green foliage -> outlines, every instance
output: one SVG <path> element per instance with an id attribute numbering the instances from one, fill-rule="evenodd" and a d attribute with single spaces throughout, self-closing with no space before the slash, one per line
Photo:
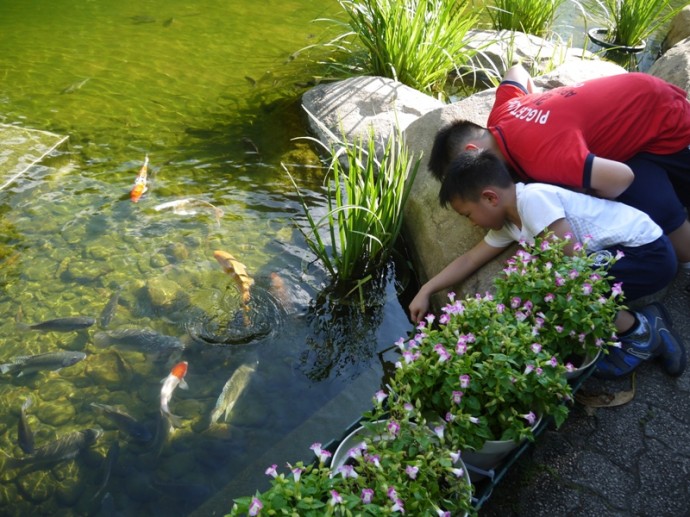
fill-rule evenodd
<path id="1" fill-rule="evenodd" d="M 305 466 L 303 462 L 288 466 L 289 474 L 279 473 L 275 464 L 265 471 L 272 479 L 270 488 L 253 496 L 236 498 L 229 516 L 275 515 L 298 516 L 352 516 L 356 515 L 375 516 L 405 513 L 412 515 L 441 515 L 440 510 L 459 517 L 474 512 L 471 503 L 472 488 L 464 466 L 457 453 L 444 448 L 435 434 L 425 425 L 417 425 L 408 421 L 382 420 L 374 422 L 364 422 L 364 427 L 357 430 L 355 439 L 362 438 L 336 465 L 328 466 L 328 458 L 332 455 L 317 443 L 310 446 L 317 456 L 317 462 Z"/>
<path id="2" fill-rule="evenodd" d="M 349 54 L 351 58 L 350 74 L 376 75 L 395 79 L 417 90 L 429 93 L 442 93 L 449 72 L 466 63 L 474 55 L 474 51 L 466 46 L 465 39 L 468 31 L 476 25 L 478 17 L 467 2 L 452 0 L 338 0 L 348 18 L 348 31 L 332 41 L 330 45 Z"/>
<path id="3" fill-rule="evenodd" d="M 489 6 L 488 12 L 491 19 L 492 25 L 495 30 L 505 30 L 518 31 L 543 37 L 549 32 L 553 24 L 558 9 L 564 0 L 495 0 L 493 6 Z"/>
<path id="4" fill-rule="evenodd" d="M 610 277 L 605 269 L 617 260 L 614 256 L 605 264 L 597 265 L 598 254 L 587 254 L 586 244 L 575 243 L 572 256 L 566 255 L 565 248 L 572 244 L 569 240 L 559 239 L 551 235 L 542 239 L 537 239 L 534 245 L 523 244 L 523 248 L 508 263 L 503 276 L 496 279 L 496 297 L 520 312 L 538 334 L 539 342 L 564 362 L 595 356 L 614 342 L 616 329 L 614 323 L 617 312 L 624 307 L 619 289 L 611 290 Z"/>
<path id="5" fill-rule="evenodd" d="M 594 20 L 602 20 L 609 32 L 609 42 L 622 47 L 631 47 L 638 46 L 652 34 L 657 31 L 683 8 L 683 4 L 675 6 L 673 0 L 590 0 L 587 4 L 587 11 L 592 12 Z"/>
<path id="6" fill-rule="evenodd" d="M 355 285 L 354 289 L 361 288 L 362 284 L 368 282 L 387 262 L 402 228 L 403 208 L 420 164 L 420 158 L 413 162 L 400 132 L 394 132 L 383 146 L 380 161 L 377 157 L 377 140 L 372 130 L 367 140 L 351 143 L 344 140 L 331 148 L 330 179 L 328 189 L 327 214 L 317 219 L 311 212 L 292 177 L 293 184 L 299 195 L 308 223 L 308 229 L 300 227 L 310 249 L 322 263 L 337 284 L 347 286 Z"/>
<path id="7" fill-rule="evenodd" d="M 419 326 L 417 335 L 401 346 L 403 358 L 389 383 L 392 395 L 390 405 L 392 414 L 401 414 L 412 409 L 419 414 L 444 419 L 445 433 L 451 448 L 480 450 L 486 440 L 520 440 L 533 438 L 532 429 L 537 415 L 553 415 L 559 426 L 569 413 L 565 403 L 573 395 L 565 376 L 566 368 L 552 353 L 535 341 L 530 324 L 514 311 L 487 295 L 457 301 L 451 294 L 450 303 L 443 309 L 436 326 L 431 315 Z"/>

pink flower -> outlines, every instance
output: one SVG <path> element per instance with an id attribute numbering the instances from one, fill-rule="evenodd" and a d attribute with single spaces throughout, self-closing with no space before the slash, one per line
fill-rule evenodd
<path id="1" fill-rule="evenodd" d="M 465 394 L 461 391 L 454 390 L 452 394 L 452 399 L 455 404 L 460 404 L 463 396 Z"/>
<path id="2" fill-rule="evenodd" d="M 252 499 L 248 509 L 248 515 L 253 517 L 259 515 L 259 513 L 263 507 L 263 505 L 261 501 L 257 498 L 256 497 L 252 497 Z"/>
<path id="3" fill-rule="evenodd" d="M 556 367 L 558 365 L 558 361 L 556 357 L 554 356 L 553 355 L 549 361 L 552 367 Z"/>
<path id="4" fill-rule="evenodd" d="M 463 374 L 459 376 L 460 387 L 464 389 L 468 388 L 470 384 L 471 379 L 469 375 L 467 374 Z"/>
<path id="5" fill-rule="evenodd" d="M 396 421 L 392 420 L 387 424 L 387 428 L 390 434 L 396 437 L 400 430 L 400 426 Z"/>
<path id="6" fill-rule="evenodd" d="M 592 290 L 592 285 L 588 283 L 584 283 L 582 287 L 583 294 L 587 295 L 591 294 Z"/>
<path id="7" fill-rule="evenodd" d="M 439 317 L 439 323 L 443 325 L 444 325 L 448 324 L 450 320 L 450 317 L 446 312 Z"/>
<path id="8" fill-rule="evenodd" d="M 512 309 L 517 309 L 521 304 L 521 299 L 518 297 L 513 297 L 510 304 Z"/>
<path id="9" fill-rule="evenodd" d="M 355 479 L 359 477 L 353 466 L 348 464 L 345 464 L 338 467 L 337 472 L 341 473 L 344 479 L 345 478 L 351 478 Z"/>
<path id="10" fill-rule="evenodd" d="M 381 467 L 380 461 L 380 457 L 378 455 L 374 455 L 366 454 L 365 456 L 365 460 L 370 463 L 374 464 L 377 468 Z"/>
<path id="11" fill-rule="evenodd" d="M 615 299 L 616 296 L 622 295 L 623 291 L 622 290 L 622 282 L 616 282 L 618 283 L 614 283 L 612 289 L 611 288 L 612 295 Z"/>
<path id="12" fill-rule="evenodd" d="M 452 452 L 450 453 L 451 459 L 453 464 L 457 463 L 458 461 L 461 457 L 461 451 L 456 451 L 458 452 Z"/>
<path id="13" fill-rule="evenodd" d="M 277 464 L 274 464 L 272 465 L 266 469 L 265 474 L 270 476 L 274 478 L 276 478 L 278 474 L 277 473 Z"/>
<path id="14" fill-rule="evenodd" d="M 331 506 L 335 506 L 339 504 L 342 504 L 343 502 L 342 496 L 335 490 L 330 490 L 331 498 L 329 502 Z"/>
<path id="15" fill-rule="evenodd" d="M 380 404 L 387 398 L 387 394 L 382 390 L 380 390 L 375 393 L 375 399 L 378 404 Z"/>
<path id="16" fill-rule="evenodd" d="M 521 415 L 530 425 L 534 425 L 534 424 L 536 421 L 536 415 L 532 412 L 530 411 L 529 413 Z"/>
<path id="17" fill-rule="evenodd" d="M 443 439 L 445 429 L 445 425 L 436 425 L 433 430 L 436 435 L 437 435 L 439 439 Z"/>
<path id="18" fill-rule="evenodd" d="M 374 490 L 368 488 L 364 488 L 361 492 L 361 499 L 364 504 L 370 504 L 372 501 L 374 493 Z"/>
<path id="19" fill-rule="evenodd" d="M 548 303 L 554 301 L 555 297 L 556 296 L 552 293 L 549 293 L 544 296 L 544 301 Z"/>
<path id="20" fill-rule="evenodd" d="M 452 468 L 452 471 L 454 475 L 458 478 L 462 477 L 464 474 L 464 469 L 460 468 Z"/>
<path id="21" fill-rule="evenodd" d="M 407 475 L 411 479 L 416 479 L 419 468 L 415 466 L 409 465 L 408 465 L 405 470 Z"/>
<path id="22" fill-rule="evenodd" d="M 321 443 L 314 443 L 310 448 L 315 454 L 318 458 L 321 463 L 325 462 L 325 461 L 333 455 L 330 452 L 321 448 Z"/>
<path id="23" fill-rule="evenodd" d="M 467 350 L 467 346 L 464 341 L 458 341 L 456 348 L 456 353 L 459 355 L 463 355 L 465 354 Z"/>
<path id="24" fill-rule="evenodd" d="M 542 347 L 539 343 L 533 343 L 531 346 L 531 351 L 532 349 L 533 353 L 537 354 L 541 351 Z"/>
<path id="25" fill-rule="evenodd" d="M 576 270 L 571 270 L 568 275 L 570 277 L 568 278 L 574 279 L 578 277 L 579 276 L 579 272 Z"/>
<path id="26" fill-rule="evenodd" d="M 448 292 L 448 295 L 447 295 L 450 302 L 452 303 L 454 302 L 456 297 L 456 293 L 451 291 L 452 292 Z"/>
<path id="27" fill-rule="evenodd" d="M 503 314 L 503 313 L 505 310 L 505 305 L 501 303 L 498 303 L 496 306 L 496 310 L 498 314 Z"/>
<path id="28" fill-rule="evenodd" d="M 446 349 L 439 343 L 434 346 L 434 350 L 439 356 L 439 362 L 444 362 L 450 359 L 450 355 Z"/>
<path id="29" fill-rule="evenodd" d="M 619 260 L 625 256 L 624 252 L 620 250 L 617 250 L 615 257 L 616 260 Z"/>
<path id="30" fill-rule="evenodd" d="M 432 314 L 428 314 L 425 318 L 430 326 L 431 326 L 435 319 L 435 316 Z"/>

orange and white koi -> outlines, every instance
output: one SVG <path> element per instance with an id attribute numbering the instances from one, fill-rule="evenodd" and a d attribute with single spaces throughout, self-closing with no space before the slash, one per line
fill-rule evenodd
<path id="1" fill-rule="evenodd" d="M 170 413 L 169 407 L 169 403 L 175 390 L 178 386 L 182 389 L 188 389 L 188 386 L 184 378 L 187 372 L 188 366 L 188 361 L 182 361 L 173 366 L 169 375 L 161 381 L 163 385 L 160 394 L 160 412 L 167 416 L 174 425 L 179 427 L 181 422 L 179 417 Z"/>
<path id="2" fill-rule="evenodd" d="M 147 153 L 143 164 L 139 171 L 135 180 L 134 185 L 130 193 L 130 197 L 132 202 L 138 202 L 139 200 L 148 189 L 147 181 L 147 177 L 149 158 Z"/>
<path id="3" fill-rule="evenodd" d="M 251 297 L 250 289 L 254 282 L 247 272 L 245 265 L 235 259 L 230 253 L 217 249 L 214 253 L 214 257 L 221 266 L 225 272 L 231 276 L 241 293 L 242 302 L 245 306 L 245 311 L 249 310 L 247 305 Z"/>

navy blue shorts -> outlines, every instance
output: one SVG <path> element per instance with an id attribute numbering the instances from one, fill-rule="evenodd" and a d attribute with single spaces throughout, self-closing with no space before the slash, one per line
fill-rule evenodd
<path id="1" fill-rule="evenodd" d="M 605 250 L 614 255 L 619 249 L 625 255 L 609 268 L 608 273 L 615 278 L 611 283 L 622 282 L 622 288 L 626 301 L 632 301 L 654 293 L 666 287 L 674 278 L 677 271 L 677 261 L 675 253 L 668 237 L 664 235 L 651 243 L 637 247 L 613 246 Z"/>
<path id="2" fill-rule="evenodd" d="M 646 213 L 668 234 L 679 228 L 687 218 L 685 207 L 690 207 L 690 149 L 686 149 L 670 155 L 660 155 L 648 153 L 640 153 L 625 162 L 634 171 L 635 179 L 630 186 L 617 200 L 637 208 Z"/>

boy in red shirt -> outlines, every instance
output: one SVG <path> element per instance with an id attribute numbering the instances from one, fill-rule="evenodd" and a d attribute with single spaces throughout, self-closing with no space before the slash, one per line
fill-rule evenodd
<path id="1" fill-rule="evenodd" d="M 485 149 L 500 157 L 518 180 L 552 183 L 626 203 L 647 213 L 670 238 L 680 263 L 690 268 L 690 227 L 685 208 L 690 205 L 690 105 L 683 90 L 647 74 L 629 73 L 596 79 L 539 93 L 529 75 L 521 66 L 509 69 L 496 92 L 496 99 L 485 128 L 467 121 L 458 121 L 443 129 L 436 135 L 429 164 L 432 173 L 441 181 L 451 160 L 463 150 Z"/>

